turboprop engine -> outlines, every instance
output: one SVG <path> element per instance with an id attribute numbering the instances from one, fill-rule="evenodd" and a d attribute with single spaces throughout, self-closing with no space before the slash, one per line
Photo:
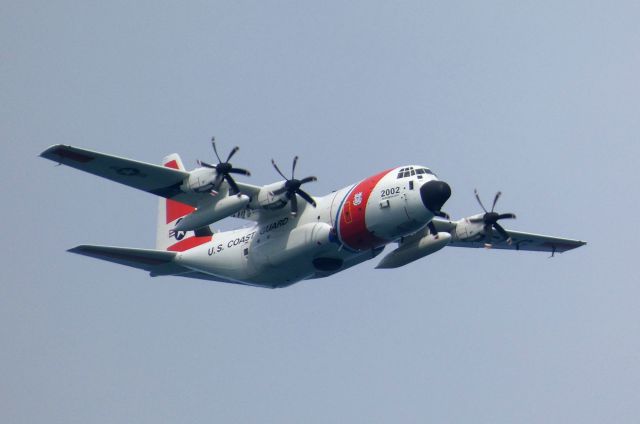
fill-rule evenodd
<path id="1" fill-rule="evenodd" d="M 193 170 L 189 173 L 189 177 L 185 178 L 180 188 L 183 192 L 190 193 L 188 192 L 197 193 L 205 193 L 211 191 L 214 187 L 214 185 L 217 175 L 216 171 L 205 167 L 201 167 Z"/>
<path id="2" fill-rule="evenodd" d="M 234 147 L 229 154 L 226 160 L 223 162 L 218 153 L 214 137 L 212 137 L 211 142 L 215 155 L 219 162 L 215 165 L 202 161 L 197 161 L 201 167 L 190 172 L 189 177 L 185 180 L 181 186 L 181 190 L 185 192 L 197 192 L 195 193 L 211 192 L 215 195 L 221 187 L 223 181 L 227 182 L 230 194 L 237 194 L 241 191 L 231 174 L 239 174 L 247 176 L 251 175 L 248 170 L 234 167 L 229 161 L 239 151 L 239 147 Z"/>
<path id="3" fill-rule="evenodd" d="M 500 214 L 494 211 L 497 202 L 501 195 L 501 192 L 497 192 L 494 198 L 491 210 L 487 211 L 480 199 L 477 190 L 474 190 L 475 196 L 478 202 L 484 211 L 484 214 L 479 214 L 468 217 L 456 222 L 455 235 L 456 239 L 461 240 L 480 239 L 484 238 L 485 247 L 490 248 L 494 239 L 494 232 L 497 232 L 499 236 L 509 244 L 511 243 L 511 238 L 504 228 L 497 221 L 505 219 L 515 219 L 516 215 L 512 213 L 506 213 Z"/>
<path id="4" fill-rule="evenodd" d="M 287 204 L 289 200 L 285 193 L 277 195 L 273 193 L 278 190 L 284 186 L 285 181 L 279 182 L 263 186 L 260 190 L 257 197 L 258 202 L 261 208 L 268 209 L 278 209 L 283 208 Z"/>
<path id="5" fill-rule="evenodd" d="M 297 196 L 299 196 L 309 204 L 316 208 L 316 202 L 310 195 L 301 189 L 301 186 L 309 182 L 317 181 L 317 177 L 311 176 L 301 179 L 295 179 L 295 171 L 298 159 L 297 155 L 293 161 L 291 178 L 286 177 L 280 170 L 272 158 L 272 164 L 275 169 L 286 181 L 276 183 L 263 187 L 258 194 L 258 201 L 261 207 L 267 209 L 278 209 L 283 207 L 290 202 L 291 215 L 296 216 L 298 213 L 298 201 Z"/>
<path id="6" fill-rule="evenodd" d="M 484 226 L 481 222 L 474 222 L 477 220 L 482 218 L 483 214 L 478 214 L 472 216 L 455 221 L 455 228 L 454 232 L 456 240 L 466 240 L 479 238 L 483 234 L 483 230 Z"/>

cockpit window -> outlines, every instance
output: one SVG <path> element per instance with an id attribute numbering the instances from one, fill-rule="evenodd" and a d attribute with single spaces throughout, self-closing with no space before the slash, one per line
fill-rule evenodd
<path id="1" fill-rule="evenodd" d="M 418 176 L 418 178 L 422 178 L 422 175 L 436 175 L 432 171 L 427 168 L 421 168 L 408 167 L 402 168 L 398 171 L 397 179 L 405 178 L 414 176 Z"/>
<path id="2" fill-rule="evenodd" d="M 397 176 L 397 179 L 409 177 L 416 174 L 415 173 L 414 167 L 408 167 L 406 168 L 401 168 Z"/>

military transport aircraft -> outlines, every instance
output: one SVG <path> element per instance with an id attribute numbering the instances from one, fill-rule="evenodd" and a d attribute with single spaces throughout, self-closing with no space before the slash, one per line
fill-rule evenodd
<path id="1" fill-rule="evenodd" d="M 311 176 L 299 180 L 295 174 L 298 157 L 294 158 L 290 176 L 285 175 L 272 159 L 273 167 L 283 180 L 263 186 L 252 185 L 234 180 L 233 174 L 249 176 L 249 171 L 235 167 L 229 162 L 239 148 L 233 148 L 225 161 L 221 160 L 213 138 L 213 148 L 218 164 L 200 163 L 196 169 L 187 172 L 178 154 L 168 155 L 160 166 L 64 145 L 53 145 L 40 155 L 44 158 L 160 196 L 155 249 L 145 249 L 90 245 L 77 246 L 68 251 L 145 270 L 152 276 L 178 276 L 269 288 L 285 287 L 302 280 L 326 277 L 378 256 L 390 242 L 399 245 L 377 264 L 377 268 L 396 268 L 438 251 L 446 246 L 490 248 L 549 252 L 553 255 L 584 245 L 581 241 L 506 230 L 497 221 L 516 218 L 514 214 L 494 212 L 500 192 L 495 195 L 491 209 L 487 211 L 476 191 L 477 200 L 484 212 L 453 221 L 441 209 L 452 193 L 450 187 L 425 166 L 409 165 L 388 169 L 324 196 L 310 196 L 301 186 L 317 179 Z M 249 228 L 213 233 L 208 225 L 231 216 L 254 222 Z"/>

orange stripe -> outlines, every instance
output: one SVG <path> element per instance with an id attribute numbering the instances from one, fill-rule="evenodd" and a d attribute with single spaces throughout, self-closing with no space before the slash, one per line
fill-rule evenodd
<path id="1" fill-rule="evenodd" d="M 367 203 L 372 192 L 379 181 L 392 170 L 386 170 L 362 181 L 350 192 L 340 213 L 341 215 L 338 228 L 340 240 L 349 248 L 360 251 L 365 250 L 385 244 L 385 240 L 379 238 L 368 230 L 365 219 Z M 356 207 L 354 204 L 356 195 L 362 196 Z"/>
<path id="2" fill-rule="evenodd" d="M 212 240 L 212 236 L 194 237 L 196 236 L 184 239 L 168 247 L 167 250 L 170 251 L 183 252 L 206 243 Z"/>

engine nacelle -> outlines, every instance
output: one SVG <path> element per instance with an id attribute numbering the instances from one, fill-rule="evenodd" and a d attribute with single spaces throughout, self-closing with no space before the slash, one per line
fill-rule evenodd
<path id="1" fill-rule="evenodd" d="M 283 187 L 285 183 L 284 181 L 271 184 L 262 187 L 259 192 L 257 197 L 258 203 L 261 208 L 268 209 L 278 209 L 282 208 L 287 204 L 289 200 L 286 195 L 286 193 L 281 194 L 277 196 L 273 196 L 273 192 Z"/>
<path id="2" fill-rule="evenodd" d="M 221 198 L 204 205 L 200 206 L 195 211 L 181 219 L 175 227 L 174 231 L 192 231 L 232 215 L 242 209 L 246 207 L 250 200 L 248 196 L 241 194 Z"/>
<path id="3" fill-rule="evenodd" d="M 217 175 L 216 170 L 202 167 L 195 169 L 189 173 L 189 177 L 185 179 L 180 187 L 183 192 L 187 192 L 201 193 L 210 191 L 213 187 L 215 179 Z"/>
<path id="4" fill-rule="evenodd" d="M 451 240 L 451 235 L 446 232 L 439 232 L 437 238 L 430 234 L 426 235 L 418 240 L 410 243 L 403 244 L 399 247 L 385 256 L 375 268 L 396 268 L 407 264 L 428 255 L 436 252 L 445 247 Z"/>
<path id="5" fill-rule="evenodd" d="M 466 240 L 476 238 L 483 233 L 484 227 L 483 223 L 479 222 L 475 223 L 469 220 L 476 219 L 481 219 L 483 216 L 483 214 L 480 214 L 472 216 L 460 220 L 455 223 L 456 225 L 454 233 L 455 239 L 460 240 Z"/>

